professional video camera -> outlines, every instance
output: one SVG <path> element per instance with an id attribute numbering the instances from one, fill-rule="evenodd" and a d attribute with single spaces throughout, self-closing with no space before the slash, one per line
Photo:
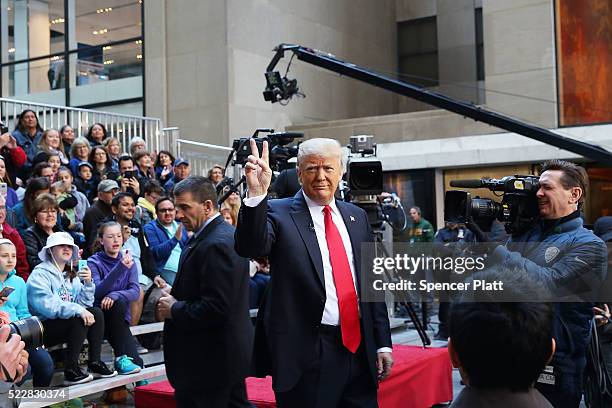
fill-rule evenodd
<path id="1" fill-rule="evenodd" d="M 269 164 L 275 174 L 294 165 L 287 162 L 292 158 L 297 156 L 298 150 L 298 146 L 288 146 L 296 140 L 303 137 L 303 133 L 295 132 L 274 132 L 274 129 L 258 128 L 250 138 L 246 137 L 234 139 L 232 145 L 232 150 L 229 154 L 225 166 L 226 169 L 231 162 L 235 166 L 244 166 L 247 162 L 248 157 L 251 153 L 250 140 L 254 139 L 258 148 L 259 152 L 262 152 L 264 140 L 268 142 L 269 155 Z M 219 205 L 225 201 L 232 192 L 238 192 L 239 186 L 246 181 L 243 175 L 237 183 L 230 177 L 225 177 L 217 187 L 217 194 L 222 195 L 218 201 Z M 258 137 L 260 133 L 269 133 L 264 137 Z"/>
<path id="2" fill-rule="evenodd" d="M 369 223 L 375 228 L 380 228 L 386 220 L 394 229 L 401 230 L 405 229 L 406 223 L 406 216 L 399 197 L 394 194 L 384 194 L 382 165 L 380 161 L 376 159 L 376 146 L 373 135 L 350 136 L 350 153 L 347 165 L 346 181 L 342 190 L 344 200 L 356 204 L 367 212 Z"/>
<path id="3" fill-rule="evenodd" d="M 539 188 L 539 177 L 531 175 L 524 176 L 516 175 L 508 176 L 499 179 L 461 180 L 454 180 L 450 182 L 451 187 L 474 188 L 487 188 L 494 192 L 501 192 L 502 202 L 497 202 L 491 199 L 476 197 L 472 198 L 469 192 L 458 190 L 447 191 L 445 197 L 445 221 L 456 223 L 466 223 L 474 221 L 482 228 L 490 225 L 496 219 L 505 224 L 506 233 L 515 234 L 523 232 L 531 226 L 539 217 L 539 208 L 536 193 Z"/>
<path id="4" fill-rule="evenodd" d="M 255 138 L 258 149 L 261 153 L 263 146 L 263 141 L 268 141 L 270 167 L 275 171 L 279 171 L 288 167 L 287 163 L 290 158 L 297 156 L 298 146 L 288 146 L 297 138 L 302 138 L 304 133 L 294 132 L 280 132 L 274 133 L 274 129 L 257 129 L 251 138 L 244 138 L 234 139 L 232 147 L 236 154 L 234 160 L 234 164 L 243 165 L 247 162 L 247 158 L 251 154 L 250 139 Z M 270 133 L 264 137 L 257 137 L 260 132 Z"/>

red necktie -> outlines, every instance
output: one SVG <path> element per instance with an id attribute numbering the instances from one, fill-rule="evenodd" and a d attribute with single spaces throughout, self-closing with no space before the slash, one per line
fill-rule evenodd
<path id="1" fill-rule="evenodd" d="M 344 346 L 353 353 L 356 352 L 361 341 L 360 326 L 358 310 L 358 302 L 352 275 L 345 248 L 340 233 L 332 219 L 331 207 L 326 205 L 323 210 L 324 214 L 325 234 L 332 268 L 332 272 L 337 294 L 339 310 L 342 339 Z"/>

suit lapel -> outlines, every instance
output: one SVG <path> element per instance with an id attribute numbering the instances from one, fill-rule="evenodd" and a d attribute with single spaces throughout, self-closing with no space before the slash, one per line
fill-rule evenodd
<path id="1" fill-rule="evenodd" d="M 218 216 L 210 222 L 200 233 L 197 238 L 193 238 L 193 237 L 188 240 L 187 245 L 183 249 L 179 261 L 179 271 L 183 264 L 189 257 L 193 251 L 192 251 L 197 245 L 200 242 L 213 230 L 218 226 L 220 222 L 224 222 L 222 216 Z"/>
<path id="2" fill-rule="evenodd" d="M 312 218 L 309 211 L 301 189 L 294 197 L 293 203 L 291 209 L 291 216 L 306 247 L 312 262 L 315 267 L 317 276 L 322 288 L 325 288 L 324 281 L 323 264 L 316 234 L 314 230 Z"/>

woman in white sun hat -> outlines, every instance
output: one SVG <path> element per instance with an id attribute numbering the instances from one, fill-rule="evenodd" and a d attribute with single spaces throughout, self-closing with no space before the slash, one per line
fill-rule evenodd
<path id="1" fill-rule="evenodd" d="M 95 287 L 89 268 L 83 266 L 77 275 L 73 268 L 73 262 L 79 259 L 79 248 L 75 245 L 72 237 L 67 232 L 55 232 L 48 237 L 45 245 L 38 254 L 42 262 L 35 267 L 26 283 L 29 307 L 32 314 L 39 317 L 44 327 L 44 343 L 47 347 L 64 343 L 68 344 L 65 360 L 64 385 L 84 383 L 92 380 L 94 375 L 98 377 L 112 377 L 118 373 L 109 369 L 101 360 L 100 354 L 104 330 L 103 312 L 98 308 L 93 307 Z M 89 373 L 83 372 L 78 366 L 78 359 L 85 337 L 89 343 Z"/>

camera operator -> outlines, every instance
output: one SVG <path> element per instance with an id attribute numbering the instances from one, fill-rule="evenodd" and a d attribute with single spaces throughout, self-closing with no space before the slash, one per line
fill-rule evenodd
<path id="1" fill-rule="evenodd" d="M 497 246 L 490 257 L 493 264 L 503 264 L 509 267 L 524 268 L 531 277 L 553 290 L 566 289 L 568 285 L 580 284 L 586 277 L 594 276 L 602 282 L 606 275 L 607 250 L 605 244 L 590 231 L 584 228 L 580 213 L 588 183 L 586 172 L 583 168 L 567 161 L 552 160 L 543 163 L 538 190 L 536 194 L 541 221 L 525 232 L 513 235 L 505 246 Z M 590 326 L 593 315 L 591 302 L 576 303 L 555 303 L 554 308 L 554 337 L 557 343 L 557 350 L 550 365 L 553 367 L 554 384 L 537 383 L 537 387 L 555 407 L 579 407 L 582 391 L 582 378 L 586 363 L 586 351 L 590 336 Z M 471 222 L 470 227 L 481 242 L 486 235 Z"/>

